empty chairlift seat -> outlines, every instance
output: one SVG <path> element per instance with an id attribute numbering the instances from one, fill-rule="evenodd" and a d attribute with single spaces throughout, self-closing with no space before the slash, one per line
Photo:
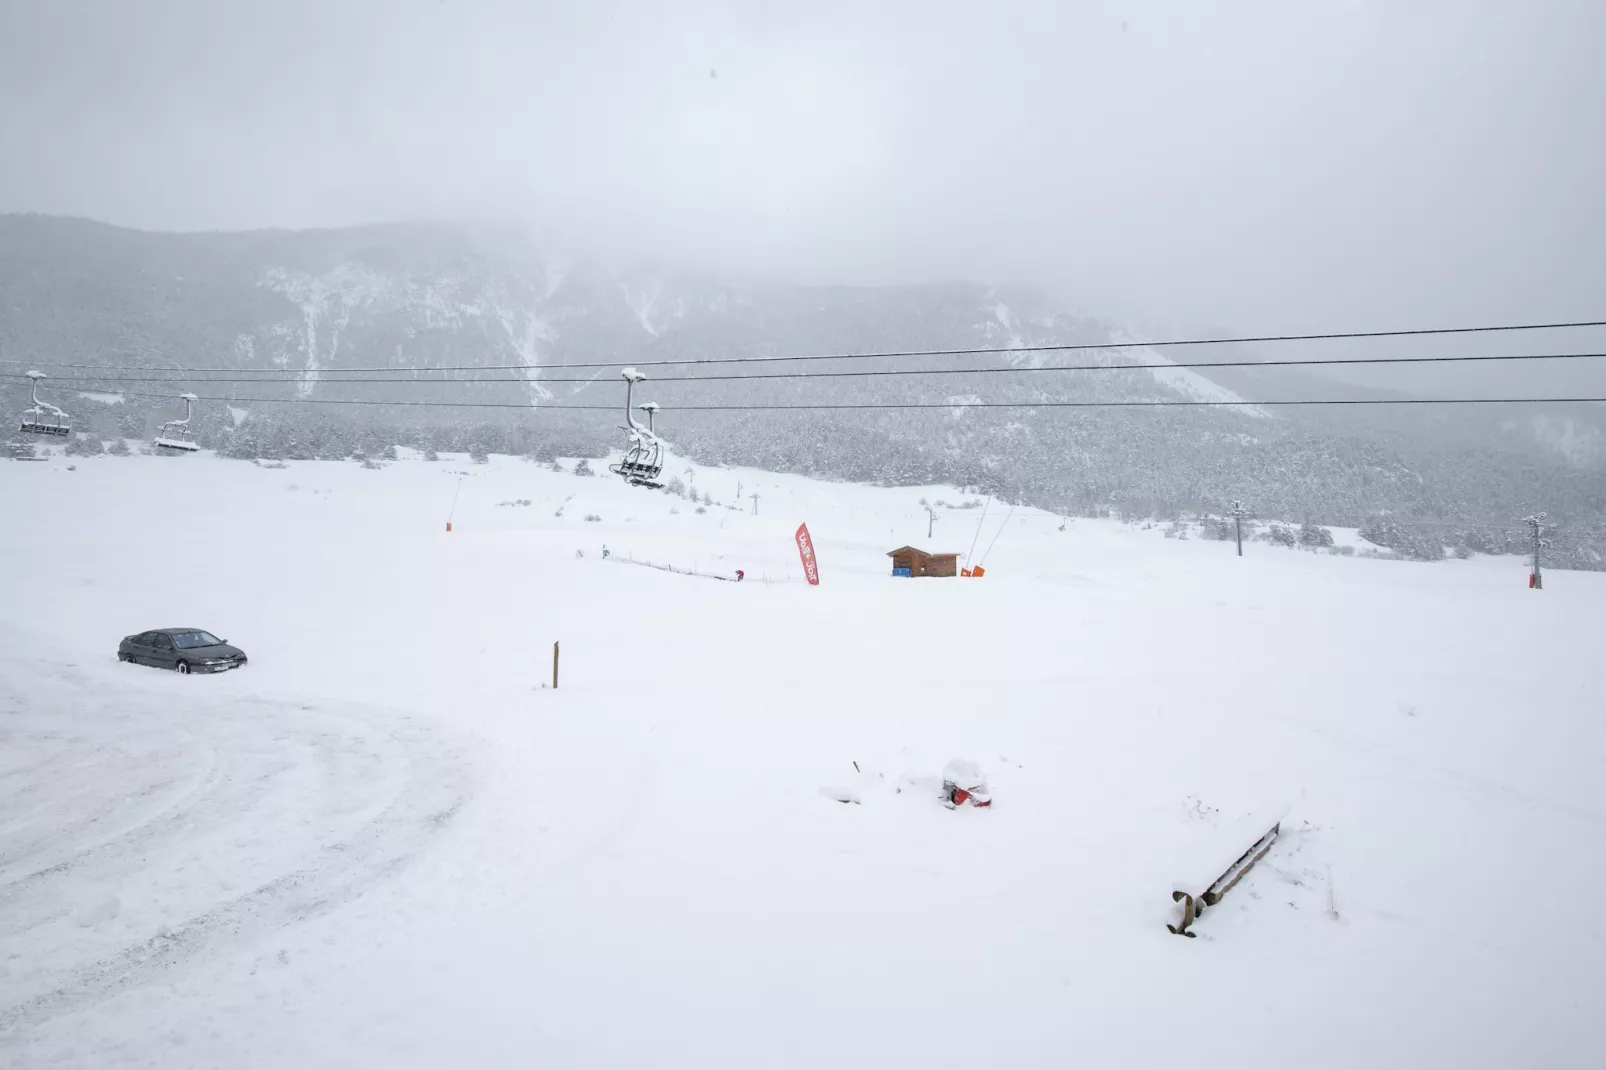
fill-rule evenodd
<path id="1" fill-rule="evenodd" d="M 622 428 L 628 434 L 628 446 L 620 462 L 609 466 L 610 470 L 633 485 L 656 488 L 662 485 L 657 482 L 662 471 L 663 448 L 653 429 L 653 418 L 659 406 L 655 403 L 645 403 L 639 407 L 648 416 L 648 426 L 644 427 L 631 416 L 632 391 L 635 384 L 647 378 L 634 368 L 623 369 L 622 376 L 627 385 L 626 408 L 627 424 Z"/>
<path id="2" fill-rule="evenodd" d="M 31 382 L 31 394 L 33 405 L 23 413 L 19 425 L 19 432 L 65 438 L 71 433 L 70 417 L 61 409 L 38 398 L 37 392 L 39 382 L 48 377 L 40 372 L 32 370 L 26 373 Z"/>
<path id="3" fill-rule="evenodd" d="M 161 425 L 153 441 L 154 446 L 169 452 L 195 452 L 199 448 L 194 439 L 193 432 L 189 426 L 193 411 L 192 407 L 197 398 L 193 393 L 185 393 L 178 396 L 185 402 L 185 414 L 183 418 L 169 421 Z"/>

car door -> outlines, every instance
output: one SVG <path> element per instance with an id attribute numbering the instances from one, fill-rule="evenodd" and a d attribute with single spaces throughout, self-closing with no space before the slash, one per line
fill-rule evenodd
<path id="1" fill-rule="evenodd" d="M 138 635 L 129 640 L 129 657 L 135 664 L 149 664 L 152 656 L 151 646 L 155 633 L 147 632 Z"/>
<path id="2" fill-rule="evenodd" d="M 151 653 L 149 664 L 162 668 L 172 669 L 175 665 L 177 660 L 177 653 L 171 637 L 167 633 L 154 633 L 154 641 L 150 649 Z"/>

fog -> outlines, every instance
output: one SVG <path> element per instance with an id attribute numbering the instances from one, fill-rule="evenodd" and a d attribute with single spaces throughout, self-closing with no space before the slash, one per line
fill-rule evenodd
<path id="1" fill-rule="evenodd" d="M 566 248 L 743 278 L 872 283 L 954 278 L 1046 284 L 1076 309 L 1159 329 L 1287 330 L 1601 317 L 1606 280 L 1606 7 L 1593 0 L 1380 0 L 1076 3 L 843 2 L 538 4 L 505 0 L 284 0 L 277 2 L 0 0 L 0 210 L 63 213 L 154 229 L 301 227 L 422 218 L 518 221 Z"/>

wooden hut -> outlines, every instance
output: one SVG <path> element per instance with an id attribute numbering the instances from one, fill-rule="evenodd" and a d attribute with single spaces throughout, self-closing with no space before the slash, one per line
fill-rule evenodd
<path id="1" fill-rule="evenodd" d="M 892 562 L 893 574 L 898 576 L 921 577 L 956 577 L 958 553 L 946 554 L 934 554 L 909 546 L 904 546 L 889 552 Z"/>

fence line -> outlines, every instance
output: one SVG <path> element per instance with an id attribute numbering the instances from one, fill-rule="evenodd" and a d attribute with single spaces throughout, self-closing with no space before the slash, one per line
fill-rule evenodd
<path id="1" fill-rule="evenodd" d="M 733 576 L 705 572 L 694 568 L 685 568 L 643 560 L 637 560 L 632 556 L 621 557 L 617 555 L 612 555 L 604 560 L 620 563 L 630 564 L 681 575 L 693 576 L 725 582 L 737 582 Z M 758 582 L 767 586 L 779 581 L 772 580 L 766 576 L 756 577 L 747 577 L 748 581 Z"/>

